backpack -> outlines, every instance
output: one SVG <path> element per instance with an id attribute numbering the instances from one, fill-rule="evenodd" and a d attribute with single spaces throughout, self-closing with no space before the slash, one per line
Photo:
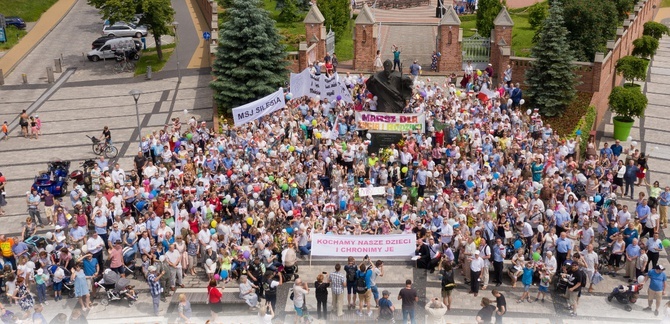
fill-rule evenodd
<path id="1" fill-rule="evenodd" d="M 357 293 L 362 294 L 366 293 L 368 289 L 367 286 L 365 278 L 366 271 L 365 273 L 364 271 L 361 275 L 357 277 L 356 282 L 356 289 Z"/>
<path id="2" fill-rule="evenodd" d="M 346 276 L 346 280 L 349 282 L 354 282 L 356 279 L 356 270 L 355 266 L 347 266 L 346 268 L 345 266 Z"/>
<path id="3" fill-rule="evenodd" d="M 580 288 L 582 288 L 586 287 L 587 281 L 587 273 L 583 270 L 577 270 L 580 271 L 582 275 L 581 279 L 581 283 Z"/>
<path id="4" fill-rule="evenodd" d="M 263 284 L 263 289 L 265 292 L 265 296 L 267 297 L 271 297 L 276 296 L 276 293 L 277 287 L 271 287 L 272 278 L 271 279 L 265 280 Z"/>
<path id="5" fill-rule="evenodd" d="M 442 287 L 442 290 L 448 291 L 449 290 L 453 290 L 456 286 L 454 279 L 454 274 L 453 270 L 449 271 L 443 270 L 441 283 Z"/>

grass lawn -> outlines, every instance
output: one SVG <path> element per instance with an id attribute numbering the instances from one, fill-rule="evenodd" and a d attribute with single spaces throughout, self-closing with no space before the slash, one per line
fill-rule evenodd
<path id="1" fill-rule="evenodd" d="M 337 56 L 339 62 L 353 60 L 354 54 L 353 32 L 354 24 L 354 20 L 350 20 L 345 32 L 341 35 L 336 34 L 335 39 L 335 52 Z"/>
<path id="2" fill-rule="evenodd" d="M 670 7 L 670 0 L 662 0 L 661 5 L 661 7 Z"/>
<path id="3" fill-rule="evenodd" d="M 277 4 L 276 0 L 264 0 L 264 9 L 268 10 L 272 19 L 276 21 L 276 26 L 283 37 L 283 42 L 287 47 L 286 51 L 298 51 L 300 42 L 305 40 L 305 27 L 303 21 L 306 12 L 301 12 L 297 22 L 287 23 L 278 22 L 278 18 L 281 11 L 276 9 Z"/>
<path id="4" fill-rule="evenodd" d="M 162 45 L 163 60 L 161 61 L 158 60 L 158 56 L 155 48 L 149 48 L 142 51 L 140 59 L 136 62 L 135 76 L 145 74 L 147 69 L 147 66 L 151 66 L 152 72 L 157 72 L 161 70 L 164 66 L 170 57 L 174 53 L 175 44 L 168 44 L 163 46 Z"/>
<path id="5" fill-rule="evenodd" d="M 27 34 L 25 30 L 20 30 L 16 28 L 13 26 L 8 26 L 6 30 L 6 34 L 7 42 L 3 43 L 0 43 L 0 50 L 8 50 L 10 49 L 19 42 L 19 40 Z"/>
<path id="6" fill-rule="evenodd" d="M 55 3 L 58 1 L 56 0 L 0 0 L 0 14 L 7 16 L 17 16 L 28 22 L 32 22 L 37 21 L 42 14 Z"/>
<path id="7" fill-rule="evenodd" d="M 513 56 L 530 57 L 530 50 L 533 44 L 532 41 L 535 31 L 530 26 L 528 22 L 528 14 L 524 12 L 525 8 L 510 10 L 510 15 L 514 21 L 512 46 Z M 471 37 L 475 33 L 476 27 L 476 15 L 472 14 L 473 15 L 463 15 L 459 17 L 461 20 L 461 27 L 463 30 L 463 38 Z"/>
<path id="8" fill-rule="evenodd" d="M 550 124 L 553 130 L 555 130 L 561 137 L 574 135 L 574 131 L 580 120 L 587 112 L 592 97 L 592 93 L 581 92 L 577 92 L 577 95 L 573 102 L 565 109 L 565 113 L 560 117 L 543 117 L 544 124 Z M 532 103 L 526 105 L 531 108 Z"/>

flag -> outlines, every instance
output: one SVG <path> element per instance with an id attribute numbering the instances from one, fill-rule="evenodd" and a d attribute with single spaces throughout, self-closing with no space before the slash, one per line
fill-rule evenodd
<path id="1" fill-rule="evenodd" d="M 440 131 L 446 128 L 448 125 L 447 123 L 443 123 L 436 120 L 433 123 L 433 125 L 435 129 L 435 131 Z"/>

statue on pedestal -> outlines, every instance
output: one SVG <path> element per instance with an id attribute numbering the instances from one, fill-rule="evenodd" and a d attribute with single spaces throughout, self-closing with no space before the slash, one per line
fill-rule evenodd
<path id="1" fill-rule="evenodd" d="M 383 64 L 384 70 L 372 75 L 366 82 L 366 87 L 373 95 L 377 96 L 377 111 L 381 112 L 398 113 L 402 113 L 409 99 L 411 99 L 413 82 L 409 76 L 403 75 L 397 71 L 393 71 L 393 62 L 387 59 Z"/>

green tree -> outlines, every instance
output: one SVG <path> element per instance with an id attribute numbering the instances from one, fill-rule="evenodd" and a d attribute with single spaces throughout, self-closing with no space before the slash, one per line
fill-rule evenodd
<path id="1" fill-rule="evenodd" d="M 665 35 L 670 35 L 670 28 L 665 25 L 664 24 L 652 21 L 651 21 L 644 23 L 643 30 L 643 35 L 649 36 L 653 37 L 658 40 Z"/>
<path id="2" fill-rule="evenodd" d="M 595 52 L 604 51 L 606 46 L 607 40 L 614 39 L 618 22 L 618 15 L 616 6 L 613 1 L 599 1 L 596 6 L 592 0 L 563 0 L 562 4 L 564 11 L 564 16 L 571 18 L 565 20 L 564 25 L 570 32 L 567 37 L 570 49 L 573 51 L 575 59 L 589 62 L 594 60 Z M 552 4 L 557 3 L 559 1 L 553 1 Z"/>
<path id="3" fill-rule="evenodd" d="M 636 79 L 644 79 L 646 76 L 646 71 L 647 61 L 643 59 L 633 56 L 626 56 L 619 59 L 616 63 L 615 68 L 618 74 L 623 75 L 624 79 L 628 81 L 633 84 Z"/>
<path id="4" fill-rule="evenodd" d="M 350 4 L 349 0 L 321 0 L 316 2 L 319 10 L 322 14 L 325 20 L 324 25 L 327 29 L 332 28 L 336 34 L 342 34 L 347 27 L 350 19 Z"/>
<path id="5" fill-rule="evenodd" d="M 479 0 L 477 9 L 476 14 L 476 23 L 477 33 L 485 37 L 491 37 L 491 32 L 494 27 L 493 22 L 503 7 L 503 4 L 498 0 Z"/>
<path id="6" fill-rule="evenodd" d="M 542 24 L 546 17 L 548 13 L 548 6 L 546 2 L 539 2 L 529 7 L 528 12 L 528 21 L 533 29 L 538 29 Z"/>
<path id="7" fill-rule="evenodd" d="M 295 1 L 296 0 L 284 0 L 284 5 L 278 17 L 278 21 L 286 23 L 292 23 L 298 20 L 300 13 Z"/>
<path id="8" fill-rule="evenodd" d="M 618 86 L 613 88 L 608 98 L 610 110 L 616 115 L 619 120 L 626 122 L 633 122 L 635 118 L 643 117 L 648 103 L 648 99 L 642 92 L 635 88 L 629 88 Z"/>
<path id="9" fill-rule="evenodd" d="M 560 2 L 555 1 L 549 10 L 549 15 L 544 21 L 538 41 L 531 50 L 532 56 L 536 59 L 526 73 L 526 82 L 529 87 L 527 93 L 532 102 L 540 109 L 541 114 L 548 116 L 560 116 L 575 97 L 576 93 L 575 87 L 576 79 L 572 64 L 572 53 L 567 44 L 568 29 L 564 26 L 563 10 Z"/>
<path id="10" fill-rule="evenodd" d="M 164 35 L 174 35 L 174 29 L 172 25 L 174 18 L 174 11 L 169 0 L 88 0 L 88 3 L 99 10 L 102 18 L 108 20 L 112 23 L 123 21 L 132 21 L 136 14 L 142 15 L 138 24 L 145 25 L 154 37 L 158 57 L 161 61 L 163 57 L 160 38 Z"/>
<path id="11" fill-rule="evenodd" d="M 616 0 L 615 3 L 618 15 L 618 20 L 620 21 L 627 18 L 634 8 L 635 1 L 633 0 Z"/>
<path id="12" fill-rule="evenodd" d="M 655 38 L 651 36 L 643 36 L 633 41 L 633 45 L 634 47 L 631 54 L 637 56 L 644 58 L 651 58 L 655 55 L 657 50 L 659 46 L 659 41 Z"/>
<path id="13" fill-rule="evenodd" d="M 227 9 L 229 13 L 228 18 L 222 25 L 219 31 L 219 42 L 213 68 L 213 75 L 216 79 L 209 84 L 214 91 L 214 98 L 220 113 L 230 112 L 232 108 L 245 104 L 274 92 L 285 82 L 288 73 L 286 69 L 285 48 L 280 42 L 281 38 L 268 12 L 260 7 L 260 0 L 233 0 L 232 6 Z"/>

